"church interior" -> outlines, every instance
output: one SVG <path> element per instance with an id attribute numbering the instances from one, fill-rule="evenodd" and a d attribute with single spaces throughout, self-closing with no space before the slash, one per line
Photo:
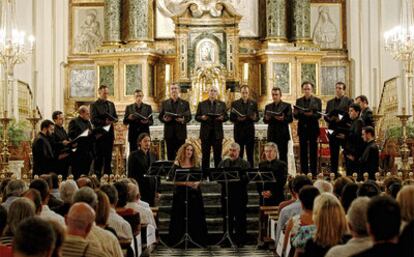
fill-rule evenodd
<path id="1" fill-rule="evenodd" d="M 414 0 L 0 0 L 0 256 L 115 256 L 119 257 L 162 256 L 381 256 L 386 252 L 395 256 L 414 256 L 414 125 L 413 120 Z"/>

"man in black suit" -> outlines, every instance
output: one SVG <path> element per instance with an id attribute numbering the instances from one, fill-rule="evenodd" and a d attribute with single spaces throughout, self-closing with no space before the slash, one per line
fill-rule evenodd
<path id="1" fill-rule="evenodd" d="M 343 146 L 345 137 L 343 129 L 347 129 L 347 125 L 350 121 L 348 111 L 350 104 L 352 104 L 352 99 L 346 96 L 345 95 L 346 85 L 342 82 L 337 82 L 335 87 L 336 89 L 336 96 L 332 99 L 327 102 L 326 111 L 326 115 L 324 115 L 324 119 L 328 124 L 328 129 L 330 153 L 331 171 L 337 175 L 338 167 L 339 151 L 341 145 Z"/>
<path id="2" fill-rule="evenodd" d="M 99 97 L 98 100 L 91 104 L 91 120 L 95 130 L 97 134 L 95 145 L 95 153 L 94 170 L 96 175 L 101 176 L 102 174 L 102 167 L 105 174 L 111 174 L 112 172 L 111 166 L 112 160 L 112 155 L 114 140 L 114 128 L 113 123 L 116 123 L 118 118 L 115 107 L 114 103 L 108 100 L 109 93 L 109 89 L 106 85 L 101 85 L 98 90 Z M 108 131 L 104 130 L 106 126 L 110 126 Z"/>
<path id="3" fill-rule="evenodd" d="M 364 142 L 362 138 L 362 129 L 364 126 L 364 122 L 360 116 L 361 110 L 358 104 L 355 103 L 350 105 L 349 110 L 349 116 L 351 120 L 351 125 L 348 133 L 345 137 L 345 145 L 344 150 L 345 156 L 345 160 L 347 175 L 350 176 L 355 172 L 359 174 L 360 180 L 362 177 L 361 168 L 356 160 L 348 157 L 350 156 L 354 156 L 358 158 L 361 156 L 364 149 Z"/>
<path id="4" fill-rule="evenodd" d="M 64 127 L 63 128 L 64 120 L 64 114 L 60 111 L 56 111 L 52 113 L 52 118 L 54 122 L 55 128 L 51 138 L 53 143 L 52 144 L 55 156 L 59 156 L 60 154 L 69 153 L 71 146 L 69 137 Z M 70 167 L 71 157 L 69 154 L 67 157 L 60 160 L 57 160 L 56 164 L 56 168 L 55 172 L 61 175 L 65 178 L 67 177 L 69 168 Z"/>
<path id="5" fill-rule="evenodd" d="M 229 150 L 229 158 L 222 160 L 219 164 L 219 168 L 237 169 L 240 181 L 230 181 L 227 185 L 227 196 L 226 193 L 226 185 L 222 183 L 221 197 L 223 220 L 223 227 L 225 232 L 227 227 L 225 216 L 227 215 L 226 197 L 228 197 L 228 208 L 229 232 L 233 241 L 239 246 L 241 246 L 245 243 L 246 237 L 246 227 L 247 223 L 246 218 L 248 194 L 247 191 L 247 186 L 248 182 L 247 171 L 251 166 L 248 162 L 240 157 L 240 145 L 237 143 L 231 143 Z"/>
<path id="6" fill-rule="evenodd" d="M 76 149 L 72 156 L 71 164 L 72 170 L 73 175 L 75 180 L 83 174 L 88 175 L 90 171 L 90 167 L 94 156 L 94 147 L 93 149 L 94 138 L 92 134 L 92 125 L 90 119 L 90 112 L 88 106 L 82 105 L 84 106 L 80 106 L 78 110 L 79 116 L 71 120 L 68 127 L 68 133 L 69 137 L 72 141 L 76 139 Z M 83 137 L 78 137 L 85 132 L 87 136 Z"/>
<path id="7" fill-rule="evenodd" d="M 360 115 L 362 119 L 364 122 L 365 126 L 370 126 L 375 128 L 374 120 L 373 117 L 373 113 L 369 106 L 368 98 L 364 95 L 359 95 L 355 100 L 356 103 L 360 105 L 361 109 L 361 113 Z"/>
<path id="8" fill-rule="evenodd" d="M 292 112 L 292 108 L 290 104 L 282 101 L 281 99 L 282 95 L 281 89 L 275 86 L 272 90 L 272 95 L 273 103 L 266 105 L 263 120 L 265 124 L 268 124 L 267 137 L 267 142 L 273 142 L 277 144 L 279 153 L 280 159 L 286 163 L 287 163 L 288 142 L 290 141 L 289 125 L 293 120 Z"/>
<path id="9" fill-rule="evenodd" d="M 235 101 L 231 104 L 230 119 L 234 124 L 234 141 L 240 145 L 240 155 L 243 159 L 244 151 L 245 146 L 246 148 L 246 155 L 251 167 L 254 167 L 254 148 L 255 130 L 254 123 L 259 120 L 259 116 L 257 104 L 256 102 L 250 99 L 250 91 L 248 85 L 243 85 L 240 89 L 241 94 L 241 98 Z"/>
<path id="10" fill-rule="evenodd" d="M 284 187 L 286 183 L 287 179 L 287 165 L 284 161 L 278 160 L 278 148 L 276 144 L 272 142 L 268 142 L 264 147 L 265 160 L 259 163 L 259 171 L 268 171 L 272 172 L 276 180 L 275 182 L 265 182 L 264 184 L 258 183 L 257 185 L 257 189 L 260 196 L 260 206 L 279 206 L 280 202 L 284 201 Z"/>
<path id="11" fill-rule="evenodd" d="M 304 96 L 296 100 L 296 105 L 294 109 L 294 116 L 298 121 L 298 133 L 300 145 L 300 156 L 301 172 L 306 174 L 310 171 L 315 177 L 317 173 L 317 139 L 319 135 L 319 119 L 321 118 L 320 111 L 321 113 L 322 104 L 320 99 L 312 95 L 312 90 L 314 89 L 314 85 L 310 82 L 303 82 L 301 86 Z M 310 158 L 310 167 L 308 161 Z M 309 152 L 309 158 L 307 157 Z"/>
<path id="12" fill-rule="evenodd" d="M 135 103 L 131 104 L 126 107 L 123 122 L 126 125 L 128 125 L 128 137 L 130 152 L 137 150 L 137 138 L 141 133 L 145 133 L 150 134 L 149 126 L 153 125 L 152 109 L 150 105 L 143 103 L 143 99 L 144 95 L 141 89 L 137 89 L 134 93 L 135 99 Z"/>
<path id="13" fill-rule="evenodd" d="M 50 137 L 53 133 L 54 129 L 54 123 L 49 120 L 44 120 L 41 124 L 41 130 L 38 135 L 34 141 L 32 146 L 33 164 L 33 175 L 39 175 L 47 173 L 54 172 L 55 164 L 55 156 L 53 151 Z"/>
<path id="14" fill-rule="evenodd" d="M 179 93 L 180 89 L 178 84 L 175 83 L 170 85 L 170 99 L 166 100 L 162 102 L 160 111 L 159 115 L 159 119 L 164 125 L 164 139 L 166 140 L 167 150 L 167 154 L 168 160 L 175 160 L 176 154 L 180 146 L 184 144 L 187 137 L 187 129 L 186 125 L 191 119 L 191 113 L 188 101 L 179 98 Z"/>
<path id="15" fill-rule="evenodd" d="M 211 147 L 213 147 L 214 161 L 214 166 L 217 167 L 221 160 L 222 150 L 222 143 L 224 135 L 223 130 L 223 122 L 227 121 L 228 117 L 225 103 L 217 99 L 218 91 L 217 87 L 211 87 L 209 90 L 209 98 L 206 100 L 199 103 L 196 114 L 195 119 L 201 123 L 200 131 L 200 135 L 202 152 L 202 168 L 205 172 L 210 166 L 210 153 Z"/>
<path id="16" fill-rule="evenodd" d="M 349 156 L 351 160 L 356 160 L 361 168 L 361 173 L 367 172 L 369 175 L 369 179 L 375 180 L 375 173 L 379 171 L 379 150 L 378 146 L 375 141 L 375 129 L 370 126 L 365 126 L 362 130 L 362 137 L 365 143 L 364 148 L 361 156 Z"/>
<path id="17" fill-rule="evenodd" d="M 151 147 L 151 139 L 148 133 L 142 133 L 138 136 L 137 143 L 138 149 L 132 152 L 128 158 L 128 177 L 133 178 L 137 181 L 140 189 L 142 202 L 143 200 L 151 205 L 149 206 L 154 206 L 155 197 L 156 195 L 156 182 L 155 178 L 145 176 L 147 173 L 151 165 L 156 159 L 155 155 L 151 153 L 150 149 Z"/>

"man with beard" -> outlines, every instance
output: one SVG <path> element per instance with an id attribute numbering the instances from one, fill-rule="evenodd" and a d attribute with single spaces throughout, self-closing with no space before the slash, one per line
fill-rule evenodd
<path id="1" fill-rule="evenodd" d="M 349 108 L 349 116 L 352 122 L 348 133 L 345 138 L 345 148 L 344 148 L 346 159 L 345 157 L 346 171 L 348 176 L 351 176 L 354 172 L 358 173 L 360 179 L 362 178 L 361 169 L 360 165 L 358 164 L 357 160 L 353 160 L 350 156 L 354 156 L 354 157 L 358 158 L 362 155 L 364 148 L 364 142 L 362 138 L 362 130 L 364 123 L 360 115 L 361 110 L 359 104 L 351 104 Z"/>
<path id="2" fill-rule="evenodd" d="M 228 215 L 229 225 L 229 232 L 232 239 L 238 246 L 242 246 L 245 242 L 246 238 L 246 209 L 248 196 L 247 191 L 248 178 L 247 177 L 247 170 L 250 166 L 248 162 L 240 157 L 240 145 L 236 143 L 231 143 L 229 150 L 229 158 L 221 161 L 217 167 L 227 169 L 225 168 L 237 169 L 240 181 L 228 182 L 228 205 L 229 211 Z M 222 192 L 221 196 L 223 215 L 225 218 L 226 214 L 226 199 L 225 184 L 221 182 L 222 186 Z M 226 229 L 226 220 L 224 217 L 224 232 Z"/>
<path id="3" fill-rule="evenodd" d="M 52 118 L 55 126 L 53 135 L 52 136 L 52 145 L 54 152 L 56 156 L 67 153 L 71 150 L 71 143 L 68 134 L 63 126 L 64 122 L 64 114 L 60 111 L 56 111 L 52 113 Z M 69 154 L 67 157 L 56 161 L 56 168 L 55 172 L 63 176 L 63 178 L 66 178 L 68 174 L 68 168 L 69 170 L 71 156 Z"/>
<path id="4" fill-rule="evenodd" d="M 50 138 L 53 133 L 54 129 L 54 123 L 49 120 L 44 120 L 41 124 L 40 128 L 41 130 L 38 135 L 34 141 L 32 146 L 33 162 L 33 175 L 39 175 L 51 172 L 54 172 L 55 162 L 55 156 L 52 147 Z"/>

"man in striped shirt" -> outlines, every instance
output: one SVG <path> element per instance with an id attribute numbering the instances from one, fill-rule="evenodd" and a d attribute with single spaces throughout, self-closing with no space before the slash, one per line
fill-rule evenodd
<path id="1" fill-rule="evenodd" d="M 95 212 L 88 204 L 84 203 L 75 203 L 70 209 L 68 214 L 65 218 L 65 222 L 67 226 L 67 234 L 64 242 L 62 246 L 62 257 L 77 257 L 81 256 L 88 257 L 109 257 L 106 253 L 97 248 L 95 244 L 92 244 L 86 240 L 86 238 L 91 230 L 95 219 Z"/>

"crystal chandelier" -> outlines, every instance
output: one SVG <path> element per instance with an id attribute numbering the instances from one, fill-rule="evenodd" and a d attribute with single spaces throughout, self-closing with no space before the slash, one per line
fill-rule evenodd
<path id="1" fill-rule="evenodd" d="M 16 20 L 16 6 L 14 0 L 2 0 L 1 9 L 0 39 L 0 62 L 3 66 L 7 75 L 12 76 L 16 64 L 24 63 L 28 57 L 32 52 L 34 44 L 34 36 L 26 36 L 25 32 L 21 30 L 18 30 Z"/>
<path id="2" fill-rule="evenodd" d="M 412 0 L 402 0 L 401 17 L 401 24 L 388 31 L 384 33 L 385 43 L 385 50 L 391 54 L 394 59 L 398 61 L 402 61 L 411 66 L 414 56 L 414 28 L 413 5 Z"/>

